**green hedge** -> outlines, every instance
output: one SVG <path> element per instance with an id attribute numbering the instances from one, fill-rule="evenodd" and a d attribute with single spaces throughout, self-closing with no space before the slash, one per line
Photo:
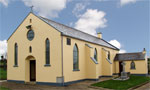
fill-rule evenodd
<path id="1" fill-rule="evenodd" d="M 6 80 L 7 78 L 7 70 L 5 70 L 2 68 L 0 68 L 0 80 Z"/>

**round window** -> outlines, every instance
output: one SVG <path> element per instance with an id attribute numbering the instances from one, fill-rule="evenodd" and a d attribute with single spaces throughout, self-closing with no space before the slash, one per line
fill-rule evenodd
<path id="1" fill-rule="evenodd" d="M 29 39 L 30 41 L 33 40 L 34 36 L 34 34 L 33 30 L 29 30 L 27 34 L 28 41 Z"/>

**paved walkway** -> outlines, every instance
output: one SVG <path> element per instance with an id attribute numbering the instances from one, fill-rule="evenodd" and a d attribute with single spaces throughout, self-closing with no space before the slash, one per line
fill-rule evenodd
<path id="1" fill-rule="evenodd" d="M 0 80 L 0 82 L 7 82 L 7 80 Z"/>
<path id="2" fill-rule="evenodd" d="M 21 83 L 17 84 L 19 83 L 9 82 L 0 82 L 0 85 L 11 89 L 14 90 L 110 90 L 108 89 L 102 89 L 104 88 L 100 89 L 92 88 L 88 87 L 93 83 L 97 83 L 96 82 L 107 80 L 112 78 L 102 78 L 98 81 L 87 81 L 89 80 L 81 82 L 74 84 L 63 87 L 54 86 L 42 85 L 34 85 L 20 84 Z"/>
<path id="3" fill-rule="evenodd" d="M 134 90 L 150 90 L 150 83 L 148 83 L 144 85 Z"/>
<path id="4" fill-rule="evenodd" d="M 12 82 L 0 81 L 0 86 L 3 86 L 9 88 L 13 90 L 108 90 L 110 89 L 98 88 L 90 88 L 89 86 L 93 83 L 99 82 L 100 81 L 104 81 L 109 79 L 111 78 L 103 78 L 98 81 L 87 81 L 89 80 L 81 82 L 70 85 L 63 87 L 56 86 L 42 85 L 32 85 L 24 84 L 16 83 Z M 134 90 L 150 90 L 150 83 L 148 83 L 144 85 Z"/>

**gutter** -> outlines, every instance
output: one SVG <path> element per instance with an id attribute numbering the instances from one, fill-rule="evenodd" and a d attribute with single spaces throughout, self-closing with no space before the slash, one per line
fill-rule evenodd
<path id="1" fill-rule="evenodd" d="M 64 86 L 64 77 L 63 64 L 63 36 L 61 32 L 61 55 L 62 65 L 62 69 L 61 67 L 62 71 L 62 86 Z"/>

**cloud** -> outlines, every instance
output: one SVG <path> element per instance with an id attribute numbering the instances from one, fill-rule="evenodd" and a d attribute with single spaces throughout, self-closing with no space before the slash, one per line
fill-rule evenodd
<path id="1" fill-rule="evenodd" d="M 9 2 L 9 0 L 0 0 L 0 3 L 7 7 Z"/>
<path id="2" fill-rule="evenodd" d="M 126 50 L 124 50 L 120 49 L 119 53 L 126 53 Z"/>
<path id="3" fill-rule="evenodd" d="M 71 21 L 68 25 L 71 27 L 73 27 L 74 23 L 72 22 Z"/>
<path id="4" fill-rule="evenodd" d="M 106 24 L 107 20 L 105 18 L 106 13 L 102 11 L 98 11 L 97 9 L 87 9 L 87 11 L 83 14 L 81 15 L 77 22 L 76 22 L 74 27 L 77 29 L 92 35 L 96 35 L 96 31 L 98 28 L 102 28 L 106 27 Z"/>
<path id="5" fill-rule="evenodd" d="M 121 43 L 118 41 L 114 39 L 115 40 L 110 40 L 109 43 L 120 49 L 119 53 L 126 53 L 126 50 L 122 49 L 121 50 L 122 46 Z"/>
<path id="6" fill-rule="evenodd" d="M 84 10 L 85 10 L 85 8 L 91 3 L 77 3 L 74 8 L 72 12 L 76 17 L 80 17 L 81 14 L 79 13 Z"/>
<path id="7" fill-rule="evenodd" d="M 138 0 L 120 0 L 120 4 L 121 6 L 132 3 L 134 3 Z"/>
<path id="8" fill-rule="evenodd" d="M 58 13 L 66 7 L 67 0 L 22 0 L 26 6 L 31 7 L 33 5 L 34 6 L 33 9 L 34 11 L 38 12 L 38 14 L 42 16 L 47 17 L 53 18 L 54 17 L 58 17 Z"/>
<path id="9" fill-rule="evenodd" d="M 94 0 L 97 1 L 101 1 L 99 2 L 106 1 L 113 1 L 111 0 Z"/>
<path id="10" fill-rule="evenodd" d="M 109 43 L 120 49 L 121 47 L 120 41 L 119 43 L 117 40 L 110 40 Z"/>
<path id="11" fill-rule="evenodd" d="M 6 40 L 0 41 L 0 59 L 3 54 L 5 56 L 7 53 L 7 41 Z"/>

